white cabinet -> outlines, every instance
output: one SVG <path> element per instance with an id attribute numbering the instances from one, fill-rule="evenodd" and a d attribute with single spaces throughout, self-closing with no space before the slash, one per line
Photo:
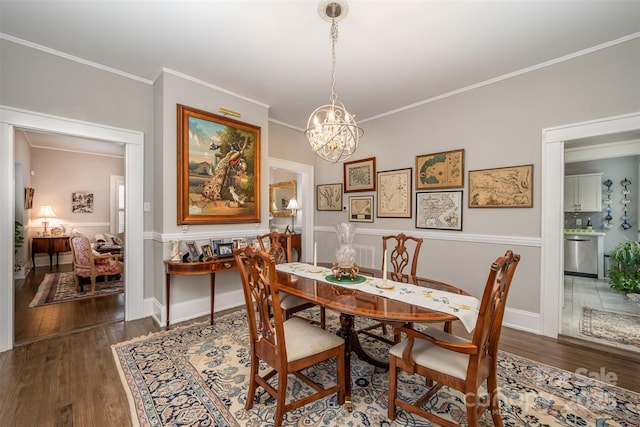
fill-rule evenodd
<path id="1" fill-rule="evenodd" d="M 564 212 L 596 212 L 602 210 L 602 173 L 590 174 L 565 176 L 564 189 Z"/>

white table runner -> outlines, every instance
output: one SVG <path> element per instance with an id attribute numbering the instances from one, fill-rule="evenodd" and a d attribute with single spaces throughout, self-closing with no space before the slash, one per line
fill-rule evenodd
<path id="1" fill-rule="evenodd" d="M 468 332 L 472 332 L 475 327 L 479 310 L 480 302 L 476 297 L 456 294 L 450 292 L 432 289 L 401 282 L 387 281 L 395 286 L 391 289 L 383 289 L 376 286 L 382 282 L 381 278 L 366 277 L 365 282 L 354 284 L 344 284 L 330 282 L 324 278 L 333 272 L 328 268 L 318 267 L 319 272 L 314 272 L 314 266 L 304 263 L 288 263 L 276 265 L 278 271 L 325 282 L 330 284 L 358 290 L 366 293 L 380 295 L 392 299 L 429 309 L 447 313 L 456 316 L 463 324 Z"/>

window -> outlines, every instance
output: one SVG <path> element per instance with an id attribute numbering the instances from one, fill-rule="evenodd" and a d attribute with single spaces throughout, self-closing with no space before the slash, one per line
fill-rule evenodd
<path id="1" fill-rule="evenodd" d="M 116 234 L 125 232 L 125 182 L 123 176 L 111 176 L 111 183 L 110 190 L 111 196 L 110 219 L 110 224 L 111 233 Z"/>

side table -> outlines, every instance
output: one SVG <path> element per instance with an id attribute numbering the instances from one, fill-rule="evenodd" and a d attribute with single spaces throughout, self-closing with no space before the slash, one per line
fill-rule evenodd
<path id="1" fill-rule="evenodd" d="M 215 274 L 216 264 L 214 260 L 208 261 L 187 263 L 183 262 L 165 260 L 166 282 L 166 290 L 167 304 L 166 308 L 167 314 L 166 327 L 169 328 L 170 318 L 170 284 L 172 275 L 193 275 L 210 274 L 210 282 L 211 302 L 210 306 L 211 316 L 210 321 L 212 325 L 214 321 L 214 307 L 215 285 Z"/>
<path id="2" fill-rule="evenodd" d="M 35 253 L 48 253 L 50 258 L 50 270 L 52 270 L 52 258 L 53 254 L 56 254 L 56 265 L 59 266 L 59 253 L 71 251 L 71 248 L 69 242 L 69 236 L 49 236 L 45 237 L 33 237 L 31 241 L 31 251 L 33 268 L 35 268 Z"/>

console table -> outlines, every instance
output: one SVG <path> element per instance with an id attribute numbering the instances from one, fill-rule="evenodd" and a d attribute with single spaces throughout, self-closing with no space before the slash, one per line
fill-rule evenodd
<path id="1" fill-rule="evenodd" d="M 285 233 L 280 233 L 279 238 L 281 241 L 282 246 L 286 248 L 289 262 L 294 262 L 293 257 L 293 251 L 295 250 L 297 257 L 297 262 L 300 262 L 302 253 L 301 234 Z"/>
<path id="2" fill-rule="evenodd" d="M 210 324 L 214 324 L 214 308 L 215 286 L 215 275 L 216 271 L 225 271 L 238 269 L 234 258 L 222 258 L 199 262 L 185 262 L 165 260 L 166 284 L 166 312 L 167 316 L 166 325 L 167 329 L 169 328 L 170 318 L 170 287 L 172 275 L 197 275 L 210 274 L 210 291 L 211 295 L 210 310 Z"/>
<path id="3" fill-rule="evenodd" d="M 50 258 L 50 270 L 52 270 L 52 258 L 53 254 L 56 254 L 56 266 L 59 266 L 59 253 L 71 251 L 69 240 L 69 236 L 49 236 L 45 237 L 33 237 L 31 243 L 32 263 L 35 269 L 35 253 L 48 253 Z"/>

